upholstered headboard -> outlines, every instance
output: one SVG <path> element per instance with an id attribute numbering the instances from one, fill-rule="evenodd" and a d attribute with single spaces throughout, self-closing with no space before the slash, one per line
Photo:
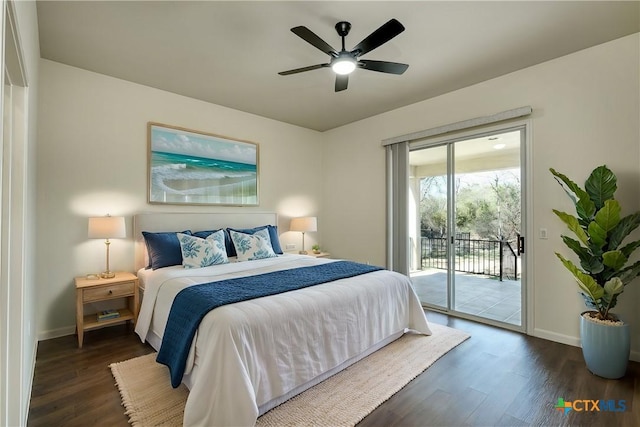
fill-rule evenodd
<path id="1" fill-rule="evenodd" d="M 174 231 L 178 232 L 188 229 L 193 231 L 208 230 L 222 228 L 250 228 L 268 224 L 277 225 L 277 213 L 241 213 L 235 212 L 233 213 L 144 213 L 135 215 L 133 221 L 135 264 L 135 271 L 146 266 L 146 248 L 142 231 L 157 232 Z"/>

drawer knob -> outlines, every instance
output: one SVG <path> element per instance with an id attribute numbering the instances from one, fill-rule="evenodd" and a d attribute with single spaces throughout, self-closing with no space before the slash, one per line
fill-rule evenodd
<path id="1" fill-rule="evenodd" d="M 108 295 L 111 295 L 113 294 L 113 291 L 111 290 L 110 289 L 108 293 L 110 294 Z"/>

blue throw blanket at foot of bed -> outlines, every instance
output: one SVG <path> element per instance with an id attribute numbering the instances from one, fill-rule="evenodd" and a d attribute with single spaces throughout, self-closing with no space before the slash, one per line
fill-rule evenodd
<path id="1" fill-rule="evenodd" d="M 259 275 L 225 280 L 192 286 L 182 290 L 176 295 L 170 311 L 157 361 L 169 367 L 172 385 L 175 389 L 182 381 L 187 360 L 193 338 L 201 321 L 208 312 L 219 306 L 286 292 L 380 270 L 383 268 L 347 261 L 338 261 L 319 265 L 272 272 Z"/>

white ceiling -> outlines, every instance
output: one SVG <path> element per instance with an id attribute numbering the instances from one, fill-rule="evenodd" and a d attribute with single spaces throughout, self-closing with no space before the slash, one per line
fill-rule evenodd
<path id="1" fill-rule="evenodd" d="M 37 6 L 40 36 L 41 57 L 62 63 L 308 128 L 323 131 L 436 96 L 633 33 L 640 32 L 640 1 L 549 1 L 470 2 L 400 1 L 287 1 L 281 2 L 153 1 L 39 1 Z M 340 20 L 352 22 L 352 29 L 346 41 L 348 50 L 392 17 L 397 19 L 407 28 L 398 37 L 362 57 L 410 64 L 409 69 L 401 77 L 358 69 L 352 74 L 347 91 L 334 93 L 334 73 L 328 68 L 287 76 L 278 76 L 279 71 L 327 62 L 328 56 L 293 34 L 290 28 L 301 25 L 307 27 L 335 48 L 340 49 L 340 39 L 333 26 Z"/>

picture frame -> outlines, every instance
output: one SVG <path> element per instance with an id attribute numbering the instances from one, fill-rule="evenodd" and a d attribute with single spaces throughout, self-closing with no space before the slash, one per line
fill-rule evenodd
<path id="1" fill-rule="evenodd" d="M 247 206 L 259 206 L 259 145 L 256 143 L 154 122 L 148 122 L 148 203 L 153 204 Z"/>

